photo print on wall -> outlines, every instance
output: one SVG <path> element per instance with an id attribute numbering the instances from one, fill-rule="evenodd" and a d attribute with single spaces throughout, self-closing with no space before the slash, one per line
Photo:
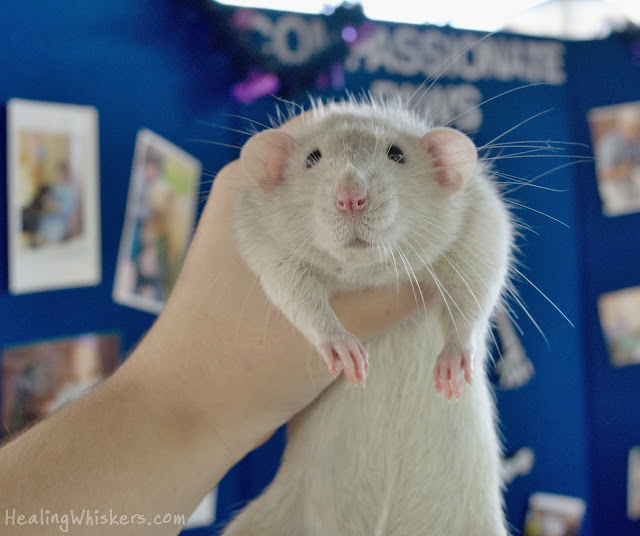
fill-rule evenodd
<path id="1" fill-rule="evenodd" d="M 7 157 L 9 237 L 9 290 L 15 294 L 62 288 L 97 285 L 101 279 L 98 143 L 98 114 L 94 107 L 11 99 L 7 105 Z"/>
<path id="2" fill-rule="evenodd" d="M 627 514 L 630 520 L 640 520 L 640 446 L 635 446 L 630 449 L 628 460 L 628 481 L 627 504 Z"/>
<path id="3" fill-rule="evenodd" d="M 640 285 L 607 293 L 598 298 L 598 307 L 601 325 L 607 345 L 611 362 L 616 367 L 640 363 Z"/>
<path id="4" fill-rule="evenodd" d="M 120 362 L 120 337 L 115 334 L 90 333 L 74 337 L 42 341 L 4 348 L 0 358 L 1 381 L 0 385 L 2 426 L 0 435 L 13 434 L 47 416 L 86 393 L 115 370 Z"/>
<path id="5" fill-rule="evenodd" d="M 579 536 L 583 520 L 586 510 L 586 504 L 582 498 L 538 492 L 531 495 L 529 499 L 528 508 L 525 521 L 524 536 Z"/>
<path id="6" fill-rule="evenodd" d="M 180 271 L 194 226 L 201 169 L 199 161 L 159 135 L 145 129 L 139 132 L 136 141 L 125 219 L 121 239 L 113 291 L 113 297 L 116 302 L 156 314 L 160 313 Z"/>
<path id="7" fill-rule="evenodd" d="M 634 102 L 597 108 L 589 111 L 588 117 L 596 165 L 596 172 L 603 213 L 611 217 L 640 211 L 640 102 Z"/>

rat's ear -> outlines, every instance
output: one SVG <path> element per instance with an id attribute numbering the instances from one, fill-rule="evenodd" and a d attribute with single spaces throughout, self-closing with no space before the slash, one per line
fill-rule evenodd
<path id="1" fill-rule="evenodd" d="M 477 162 L 477 149 L 473 142 L 464 134 L 451 128 L 439 127 L 428 132 L 420 141 L 420 145 L 433 166 L 435 170 L 435 179 L 448 193 L 452 193 L 460 189 L 473 172 Z"/>
<path id="2" fill-rule="evenodd" d="M 283 181 L 282 174 L 285 164 L 295 145 L 294 140 L 287 134 L 279 130 L 269 129 L 254 135 L 246 142 L 241 151 L 240 160 L 246 175 L 255 181 L 259 187 L 266 195 L 270 194 L 274 186 Z"/>

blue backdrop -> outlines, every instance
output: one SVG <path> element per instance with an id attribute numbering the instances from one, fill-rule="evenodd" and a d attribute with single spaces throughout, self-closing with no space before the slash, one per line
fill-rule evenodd
<path id="1" fill-rule="evenodd" d="M 152 4 L 139 0 L 70 1 L 60 5 L 38 0 L 28 3 L 8 3 L 0 14 L 0 104 L 12 97 L 93 105 L 99 110 L 102 229 L 102 283 L 95 287 L 12 296 L 7 292 L 6 189 L 0 189 L 0 346 L 93 331 L 119 331 L 126 353 L 154 321 L 151 315 L 112 303 L 111 294 L 136 132 L 143 127 L 159 133 L 200 159 L 210 174 L 237 155 L 237 150 L 189 141 L 199 137 L 233 145 L 242 143 L 243 137 L 205 123 L 246 129 L 247 123 L 230 115 L 237 114 L 263 121 L 274 109 L 274 101 L 267 97 L 245 107 L 229 97 L 235 74 L 241 72 L 224 44 L 212 45 L 206 21 L 185 5 L 167 0 Z M 529 311 L 544 333 L 544 338 L 523 312 L 518 311 L 523 345 L 537 372 L 525 387 L 496 393 L 506 454 L 529 445 L 537 456 L 532 473 L 515 479 L 505 492 L 509 522 L 521 531 L 529 495 L 537 490 L 583 497 L 588 505 L 583 535 L 637 535 L 639 524 L 626 519 L 626 465 L 629 448 L 640 443 L 640 365 L 615 369 L 609 363 L 597 316 L 596 299 L 602 292 L 640 284 L 640 244 L 633 238 L 640 225 L 640 214 L 608 219 L 601 215 L 593 163 L 567 167 L 540 178 L 538 184 L 560 192 L 524 186 L 510 193 L 515 214 L 529 227 L 519 240 L 521 271 L 571 319 L 573 328 L 532 285 L 521 279 L 515 283 Z M 633 65 L 628 45 L 616 39 L 583 43 L 560 43 L 497 34 L 481 43 L 447 68 L 430 92 L 431 106 L 447 120 L 491 97 L 516 88 L 523 88 L 486 103 L 457 121 L 480 146 L 505 133 L 501 141 L 540 140 L 590 142 L 585 116 L 590 107 L 640 99 L 640 69 Z M 351 90 L 412 91 L 406 84 L 420 84 L 441 53 L 450 55 L 482 37 L 468 32 L 378 24 L 368 27 L 369 45 L 351 49 L 343 69 L 332 70 L 338 88 L 340 75 Z M 218 526 L 269 482 L 276 471 L 285 436 L 281 430 L 271 441 L 250 455 L 228 474 L 219 486 Z M 266 30 L 254 36 L 256 45 L 273 55 L 302 47 L 289 27 L 282 42 L 282 14 L 268 12 Z M 562 155 L 556 158 L 506 158 L 495 164 L 504 173 L 530 179 L 567 161 Z M 309 26 L 317 17 L 298 17 L 295 28 Z M 6 180 L 6 153 L 0 150 L 0 175 Z M 334 91 L 315 86 L 315 93 L 325 95 Z M 0 127 L 0 144 L 6 145 L 5 129 Z M 536 211 L 561 220 L 566 226 Z"/>

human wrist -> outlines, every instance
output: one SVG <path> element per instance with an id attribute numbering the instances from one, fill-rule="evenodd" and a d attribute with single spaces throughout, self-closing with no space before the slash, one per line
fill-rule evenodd
<path id="1" fill-rule="evenodd" d="M 168 459 L 182 460 L 189 458 L 191 468 L 204 478 L 203 485 L 211 487 L 236 463 L 244 456 L 246 448 L 237 442 L 234 433 L 233 415 L 225 410 L 226 405 L 217 390 L 206 362 L 202 360 L 201 352 L 197 351 L 184 336 L 182 330 L 165 326 L 161 316 L 139 344 L 123 366 L 127 382 L 136 393 L 136 398 L 148 413 L 148 418 L 167 452 Z"/>

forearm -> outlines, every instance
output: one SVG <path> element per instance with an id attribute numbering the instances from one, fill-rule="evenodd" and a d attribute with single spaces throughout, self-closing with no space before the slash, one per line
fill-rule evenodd
<path id="1" fill-rule="evenodd" d="M 269 303 L 262 290 L 237 255 L 230 230 L 232 195 L 241 176 L 237 161 L 219 173 L 213 195 L 203 213 L 180 276 L 165 309 L 140 345 L 113 376 L 87 395 L 0 448 L 0 532 L 20 534 L 18 525 L 3 527 L 7 518 L 2 507 L 17 515 L 39 514 L 41 508 L 59 516 L 78 510 L 100 515 L 143 516 L 147 524 L 118 524 L 82 525 L 85 534 L 177 534 L 180 526 L 152 524 L 155 516 L 172 513 L 188 515 L 231 466 L 308 404 L 333 381 L 323 361 L 310 344 Z M 331 304 L 346 329 L 365 341 L 407 318 L 417 310 L 410 287 L 334 297 Z M 29 534 L 53 534 L 51 526 L 29 525 Z M 79 526 L 73 533 L 82 534 Z"/>
<path id="2" fill-rule="evenodd" d="M 72 526 L 72 534 L 177 534 L 181 529 L 179 516 L 166 524 L 163 519 L 166 513 L 182 515 L 183 522 L 208 490 L 226 471 L 233 461 L 210 428 L 205 435 L 195 420 L 187 421 L 189 414 L 178 407 L 172 393 L 163 391 L 157 377 L 149 374 L 140 357 L 150 349 L 143 343 L 115 375 L 87 396 L 40 423 L 4 446 L 0 451 L 0 531 L 7 534 L 55 534 L 57 523 L 45 524 L 55 515 L 70 518 L 71 514 L 106 520 L 105 524 Z M 19 515 L 40 517 L 43 512 L 47 514 L 32 524 L 20 526 Z"/>
<path id="3" fill-rule="evenodd" d="M 122 367 L 94 391 L 14 439 L 0 449 L 0 525 L 2 534 L 21 533 L 18 516 L 68 514 L 106 516 L 106 524 L 74 526 L 74 534 L 177 534 L 182 528 L 171 523 L 154 524 L 167 513 L 188 516 L 201 499 L 239 459 L 299 410 L 312 385 L 317 396 L 333 379 L 311 345 L 284 320 L 278 311 L 270 307 L 257 284 L 246 298 L 253 316 L 265 317 L 265 328 L 230 332 L 226 327 L 245 320 L 240 306 L 229 310 L 213 305 L 199 319 L 196 307 L 183 306 L 179 301 L 198 303 L 186 293 L 178 296 Z M 338 296 L 331 302 L 347 328 L 365 340 L 414 313 L 407 290 L 402 288 L 398 299 L 395 289 L 368 294 Z M 53 524 L 38 523 L 28 525 L 29 534 L 53 534 Z M 286 381 L 291 395 L 283 398 L 273 386 L 275 381 Z M 226 324 L 209 316 L 212 311 L 224 311 Z M 284 348 L 286 355 L 277 362 L 268 359 Z M 220 342 L 216 348 L 209 345 L 212 339 Z M 217 297 L 226 302 L 222 288 Z M 256 408 L 256 400 L 261 400 L 264 407 Z"/>

